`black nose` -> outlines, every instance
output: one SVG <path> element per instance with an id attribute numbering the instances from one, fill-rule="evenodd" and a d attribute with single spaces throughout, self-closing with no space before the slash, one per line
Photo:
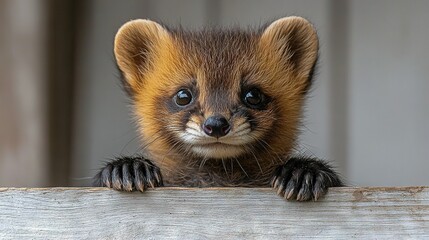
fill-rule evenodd
<path id="1" fill-rule="evenodd" d="M 203 129 L 206 134 L 210 136 L 216 137 L 218 138 L 224 136 L 229 132 L 231 128 L 228 122 L 223 116 L 219 115 L 215 115 L 208 118 L 206 120 L 203 125 Z"/>

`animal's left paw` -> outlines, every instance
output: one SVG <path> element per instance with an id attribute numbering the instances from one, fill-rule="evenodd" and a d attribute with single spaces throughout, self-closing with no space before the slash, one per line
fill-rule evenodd
<path id="1" fill-rule="evenodd" d="M 285 164 L 278 167 L 275 172 L 271 182 L 272 187 L 277 190 L 277 194 L 289 200 L 305 201 L 312 200 L 317 200 L 324 195 L 329 187 L 339 187 L 343 185 L 338 175 L 333 171 L 329 165 L 319 160 L 304 158 L 305 159 L 297 158 L 290 158 Z"/>

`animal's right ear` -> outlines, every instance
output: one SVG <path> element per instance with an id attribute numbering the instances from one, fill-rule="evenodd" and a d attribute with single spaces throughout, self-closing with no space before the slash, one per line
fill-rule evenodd
<path id="1" fill-rule="evenodd" d="M 135 91 L 138 88 L 144 73 L 151 67 L 151 60 L 158 46 L 171 37 L 168 31 L 158 23 L 148 20 L 139 19 L 130 21 L 123 25 L 117 32 L 114 43 L 114 52 L 117 64 L 120 70 L 122 71 L 127 90 Z"/>

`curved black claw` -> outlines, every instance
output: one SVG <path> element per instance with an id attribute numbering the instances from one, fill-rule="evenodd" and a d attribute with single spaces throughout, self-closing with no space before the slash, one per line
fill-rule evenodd
<path id="1" fill-rule="evenodd" d="M 142 192 L 149 188 L 153 188 L 163 186 L 162 176 L 159 168 L 150 161 L 141 157 L 122 157 L 106 164 L 94 178 L 94 184 L 95 186 L 112 188 L 119 191 L 133 191 L 137 190 Z"/>
<path id="2" fill-rule="evenodd" d="M 329 187 L 338 187 L 343 186 L 342 182 L 337 174 L 332 169 L 329 165 L 319 160 L 306 158 L 290 158 L 285 164 L 278 167 L 275 172 L 271 182 L 272 187 L 277 190 L 277 194 L 289 200 L 305 201 L 312 200 L 317 200 L 324 195 Z"/>

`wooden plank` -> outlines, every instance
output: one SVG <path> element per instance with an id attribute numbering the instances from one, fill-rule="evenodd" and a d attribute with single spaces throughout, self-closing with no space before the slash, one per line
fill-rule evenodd
<path id="1" fill-rule="evenodd" d="M 207 189 L 189 188 L 162 188 L 141 193 L 126 193 L 100 188 L 48 188 L 44 189 L 0 188 L 0 239 L 170 239 L 174 238 L 185 239 L 275 239 L 316 237 L 325 239 L 360 238 L 395 239 L 410 238 L 429 239 L 429 187 L 404 187 L 402 188 L 339 188 L 331 189 L 325 198 L 317 202 L 289 202 L 275 195 L 274 190 L 261 188 L 211 188 Z"/>

